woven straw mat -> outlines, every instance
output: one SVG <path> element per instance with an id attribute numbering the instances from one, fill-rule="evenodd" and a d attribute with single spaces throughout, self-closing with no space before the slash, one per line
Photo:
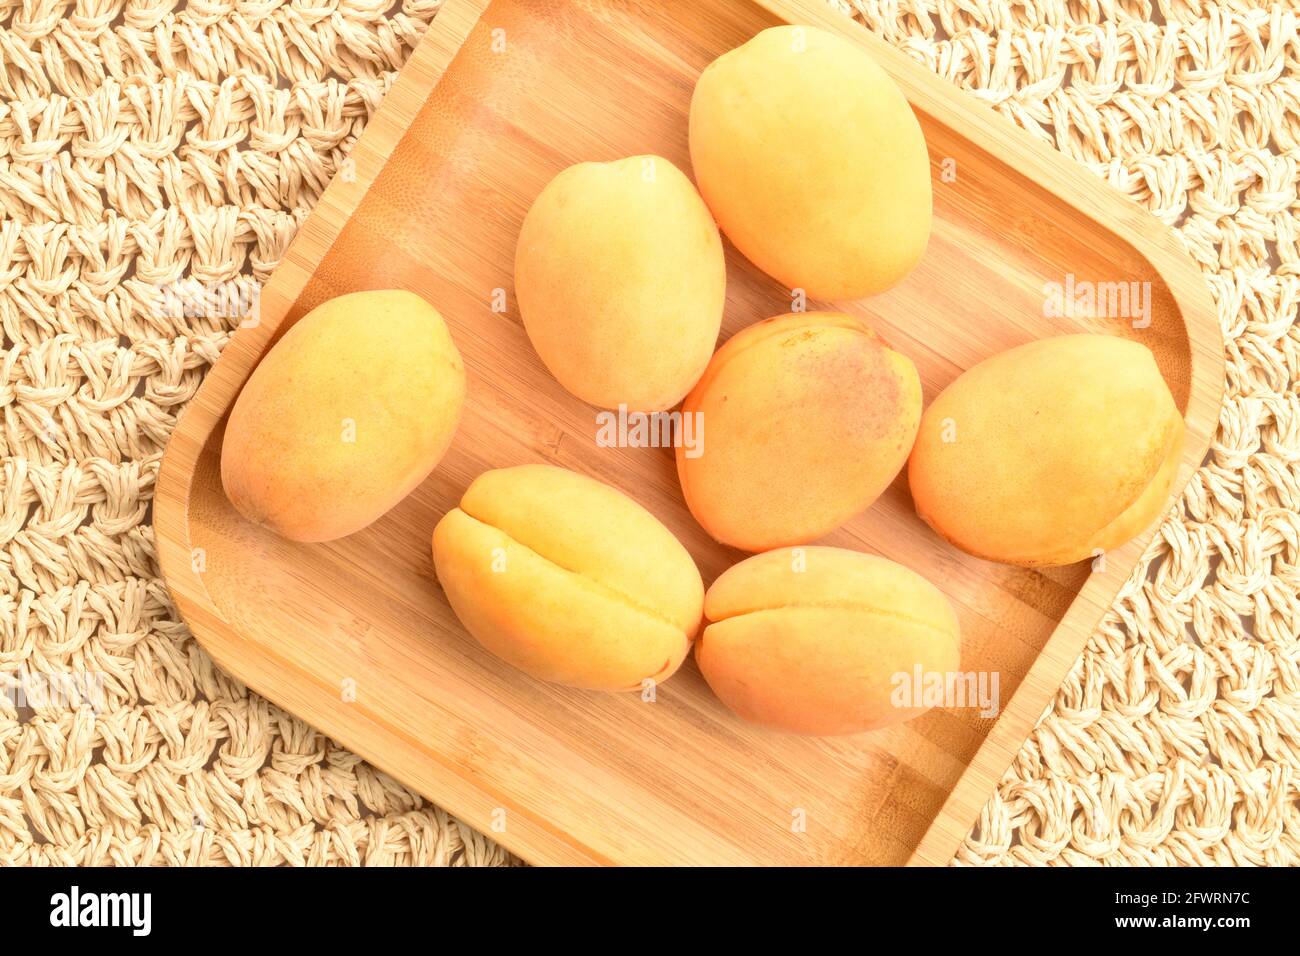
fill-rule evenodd
<path id="1" fill-rule="evenodd" d="M 0 0 L 0 406 L 4 415 L 0 507 L 0 734 L 0 864 L 509 864 L 500 848 L 219 671 L 182 625 L 160 579 L 151 530 L 150 500 L 167 436 L 238 321 L 155 317 L 160 283 L 267 278 L 438 8 L 438 0 L 304 1 Z M 1216 295 L 1229 355 L 1228 393 L 1213 451 L 960 848 L 957 863 L 1293 863 L 1300 859 L 1300 437 L 1296 164 L 1300 156 L 1300 43 L 1293 9 L 1179 0 L 865 0 L 837 7 L 1088 168 L 1178 230 Z M 21 681 L 72 671 L 103 675 L 100 709 L 46 706 L 14 692 Z"/>

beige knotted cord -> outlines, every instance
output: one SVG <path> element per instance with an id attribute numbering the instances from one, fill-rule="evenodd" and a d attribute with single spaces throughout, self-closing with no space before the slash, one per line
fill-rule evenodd
<path id="1" fill-rule="evenodd" d="M 166 436 L 238 322 L 238 312 L 158 308 L 159 287 L 226 287 L 268 276 L 436 11 L 436 0 L 335 4 L 152 0 L 0 0 L 0 410 L 0 864 L 505 864 L 508 854 L 216 669 L 179 621 L 158 576 L 148 507 Z M 1179 231 L 1217 296 L 1228 345 L 1228 394 L 1213 452 L 957 854 L 959 863 L 1294 863 L 1300 860 L 1300 429 L 1296 190 L 1300 111 L 1300 39 L 1289 8 L 1171 0 L 830 0 L 904 51 L 1089 167 Z M 77 671 L 98 674 L 96 713 L 59 706 L 15 688 Z"/>

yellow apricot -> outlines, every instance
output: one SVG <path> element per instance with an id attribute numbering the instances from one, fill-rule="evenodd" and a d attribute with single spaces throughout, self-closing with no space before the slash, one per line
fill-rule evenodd
<path id="1" fill-rule="evenodd" d="M 875 729 L 915 717 L 927 709 L 916 697 L 898 695 L 918 668 L 926 674 L 954 672 L 960 663 L 959 621 L 943 593 L 917 574 L 887 559 L 843 549 L 813 546 L 778 550 L 756 555 L 730 568 L 713 583 L 705 597 L 706 626 L 696 646 L 696 659 L 705 679 L 723 702 L 743 719 L 777 729 L 813 735 L 849 734 Z"/>
<path id="2" fill-rule="evenodd" d="M 865 321 L 842 313 L 814 312 L 780 316 L 745 328 L 718 350 L 701 380 L 683 403 L 683 415 L 699 415 L 697 449 L 676 448 L 679 477 L 688 507 L 704 529 L 718 541 L 752 552 L 817 540 L 864 510 L 884 491 L 906 462 L 921 414 L 921 389 L 916 369 L 909 359 L 885 345 Z"/>
<path id="3" fill-rule="evenodd" d="M 918 514 L 952 544 L 981 558 L 1024 566 L 1066 565 L 1120 546 L 1149 526 L 1167 505 L 1183 443 L 1184 421 L 1150 351 L 1139 343 L 1108 335 L 1080 334 L 1045 338 L 998 354 L 963 373 L 940 394 L 924 414 L 909 464 L 909 484 Z"/>
<path id="4" fill-rule="evenodd" d="M 365 291 L 341 296 L 323 303 L 294 324 L 260 361 L 238 396 L 227 422 L 221 453 L 221 478 L 227 497 L 241 515 L 294 541 L 319 542 L 346 536 L 370 524 L 408 495 L 438 464 L 455 434 L 465 393 L 465 373 L 462 359 L 440 314 L 419 296 L 405 291 Z"/>
<path id="5" fill-rule="evenodd" d="M 725 296 L 725 263 L 718 228 L 692 184 L 670 161 L 658 156 L 638 156 L 607 163 L 582 163 L 565 169 L 544 188 L 528 212 L 519 235 L 515 263 L 515 289 L 527 335 L 545 365 L 567 391 L 594 406 L 646 412 L 668 409 L 679 402 L 704 370 L 718 337 Z"/>
<path id="6" fill-rule="evenodd" d="M 711 63 L 698 78 L 689 111 L 689 144 L 693 170 L 702 195 L 725 234 L 755 265 L 787 286 L 819 299 L 859 298 L 894 286 L 918 263 L 927 244 L 933 210 L 927 148 L 919 124 L 901 90 L 863 48 L 840 36 L 809 26 L 777 26 L 764 31 Z"/>
<path id="7" fill-rule="evenodd" d="M 639 690 L 645 681 L 661 682 L 673 674 L 686 656 L 701 619 L 704 586 L 691 556 L 669 530 L 644 508 L 614 488 L 574 472 L 548 465 L 527 465 L 484 472 L 469 486 L 459 507 L 447 513 L 434 529 L 432 548 L 437 577 L 462 625 L 489 651 L 533 677 L 596 690 Z"/>

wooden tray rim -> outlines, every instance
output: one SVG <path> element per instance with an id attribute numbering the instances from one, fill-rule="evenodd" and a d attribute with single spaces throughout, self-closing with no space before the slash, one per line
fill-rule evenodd
<path id="1" fill-rule="evenodd" d="M 260 294 L 258 325 L 238 329 L 183 414 L 165 451 L 155 494 L 156 544 L 164 580 L 185 622 L 216 663 L 261 694 L 264 689 L 245 680 L 237 663 L 214 649 L 238 634 L 223 618 L 192 565 L 188 517 L 190 486 L 202 450 L 328 249 L 336 239 L 492 0 L 446 0 L 351 153 L 355 176 L 334 176 Z M 1167 286 L 1182 316 L 1189 340 L 1191 371 L 1186 419 L 1188 439 L 1172 499 L 1176 500 L 1208 451 L 1221 404 L 1225 375 L 1222 335 L 1214 302 L 1200 273 L 1171 230 L 1102 181 L 913 60 L 849 18 L 811 0 L 743 0 L 786 22 L 823 27 L 864 45 L 903 89 L 914 110 L 958 131 L 978 149 L 1018 171 L 1102 229 L 1120 236 L 1144 256 Z M 910 865 L 945 865 L 954 853 L 1157 530 L 1154 526 L 1138 539 L 1107 555 L 1106 569 L 1090 575 L 955 784 L 908 861 Z M 533 819 L 538 829 L 525 839 L 514 833 L 493 834 L 498 843 L 531 863 L 574 859 L 574 852 L 592 862 L 607 862 L 544 820 Z M 452 793 L 465 785 L 478 789 L 448 765 L 439 771 L 447 781 L 446 792 L 424 794 L 454 815 L 463 816 Z M 367 759 L 365 746 L 328 731 L 329 735 Z M 400 769 L 375 764 L 401 780 Z M 285 670 L 297 670 L 292 660 L 279 659 Z M 384 725 L 386 732 L 402 737 L 401 730 Z"/>

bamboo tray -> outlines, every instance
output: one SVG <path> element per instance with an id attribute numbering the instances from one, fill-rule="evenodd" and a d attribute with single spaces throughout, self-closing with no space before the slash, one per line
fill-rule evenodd
<path id="1" fill-rule="evenodd" d="M 1151 536 L 1106 556 L 1104 566 L 1029 571 L 978 561 L 946 546 L 914 516 L 903 476 L 877 504 L 825 542 L 880 553 L 920 571 L 948 592 L 963 626 L 963 669 L 998 673 L 1002 711 L 993 719 L 969 709 L 938 710 L 908 724 L 850 738 L 804 739 L 743 726 L 711 696 L 692 660 L 646 704 L 636 694 L 598 695 L 538 683 L 492 659 L 460 628 L 433 578 L 429 540 L 435 522 L 483 470 L 531 461 L 552 461 L 610 482 L 647 506 L 684 540 L 708 583 L 742 555 L 711 542 L 683 507 L 670 450 L 597 448 L 595 410 L 567 395 L 539 364 L 522 330 L 512 294 L 513 249 L 523 214 L 547 180 L 570 162 L 656 152 L 689 171 L 685 118 L 695 76 L 711 59 L 779 21 L 821 25 L 866 46 L 900 83 L 924 125 L 935 179 L 935 229 L 925 260 L 903 284 L 879 298 L 833 306 L 868 316 L 920 369 L 927 401 L 962 370 L 996 351 L 1045 335 L 1090 328 L 1138 338 L 1153 349 L 1189 425 L 1179 489 L 1207 451 L 1224 382 L 1220 332 L 1207 288 L 1168 230 L 1099 181 L 815 0 L 716 0 L 688 4 L 448 0 L 352 153 L 356 175 L 335 178 L 261 295 L 260 325 L 239 330 L 183 417 L 166 452 L 155 503 L 161 568 L 181 613 L 211 657 L 235 676 L 530 861 L 555 864 L 943 864 L 949 859 Z M 238 519 L 222 494 L 217 463 L 225 415 L 245 380 L 279 333 L 321 301 L 347 291 L 401 286 L 426 296 L 446 316 L 471 373 L 466 415 L 451 451 L 437 471 L 399 507 L 364 532 L 328 545 L 293 545 Z M 1141 329 L 1125 318 L 1045 317 L 1045 283 L 1076 280 L 1149 282 L 1152 322 Z M 790 310 L 790 295 L 728 247 L 729 291 L 723 338 L 754 321 Z"/>

